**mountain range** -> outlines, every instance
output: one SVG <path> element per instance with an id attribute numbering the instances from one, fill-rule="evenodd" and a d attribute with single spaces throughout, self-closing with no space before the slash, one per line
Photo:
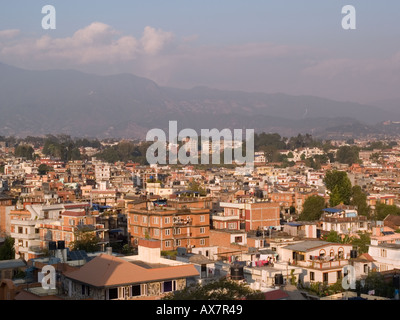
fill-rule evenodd
<path id="1" fill-rule="evenodd" d="M 183 89 L 159 86 L 154 81 L 131 74 L 122 74 L 102 76 L 71 70 L 52 70 L 44 71 L 26 70 L 0 63 L 0 135 L 22 137 L 64 133 L 73 137 L 120 138 L 144 138 L 148 130 L 154 128 L 168 129 L 168 121 L 178 120 L 178 129 L 191 128 L 198 131 L 203 128 L 254 129 L 258 132 L 275 132 L 287 137 L 301 133 L 310 133 L 317 136 L 323 136 L 335 130 L 339 132 L 358 128 L 367 132 L 381 130 L 381 123 L 388 120 L 400 120 L 400 111 L 396 109 L 394 103 L 382 103 L 386 108 L 346 101 L 336 101 L 315 96 L 294 96 L 281 93 L 272 94 L 256 92 L 227 91 L 204 87 L 197 87 L 190 89 Z"/>

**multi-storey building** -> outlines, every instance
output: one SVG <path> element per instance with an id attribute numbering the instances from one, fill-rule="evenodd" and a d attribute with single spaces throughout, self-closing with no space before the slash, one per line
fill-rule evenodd
<path id="1" fill-rule="evenodd" d="M 161 250 L 175 250 L 179 247 L 184 247 L 188 248 L 209 246 L 209 231 L 210 227 L 209 214 L 209 210 L 201 208 L 190 208 L 178 209 L 168 206 L 157 207 L 146 201 L 141 203 L 142 207 L 138 206 L 133 203 L 128 203 L 128 230 L 133 244 L 137 244 L 137 241 L 142 238 L 146 238 L 155 239 L 161 241 Z"/>
<path id="2" fill-rule="evenodd" d="M 213 215 L 212 219 L 214 229 L 224 229 L 239 230 L 244 229 L 245 231 L 256 230 L 262 228 L 280 226 L 280 207 L 278 203 L 260 202 L 254 202 L 250 201 L 248 202 L 238 202 L 234 203 L 226 202 L 221 202 L 220 206 L 224 211 L 220 213 Z"/>

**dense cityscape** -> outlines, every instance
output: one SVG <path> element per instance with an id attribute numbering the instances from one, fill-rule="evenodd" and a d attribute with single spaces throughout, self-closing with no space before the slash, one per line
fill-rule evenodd
<path id="1" fill-rule="evenodd" d="M 23 318 L 44 317 L 118 317 L 206 317 L 269 318 L 339 316 L 348 318 L 370 313 L 372 308 L 358 306 L 356 301 L 384 304 L 377 308 L 379 317 L 400 300 L 400 61 L 398 17 L 400 2 L 380 3 L 373 0 L 343 2 L 310 0 L 306 4 L 298 1 L 103 1 L 50 1 L 46 4 L 25 0 L 3 2 L 0 19 L 0 306 L 5 316 Z M 76 306 L 85 300 L 102 305 Z M 41 307 L 38 301 L 51 301 L 51 307 Z"/>
<path id="2" fill-rule="evenodd" d="M 400 148 L 396 140 L 318 140 L 308 134 L 287 138 L 274 134 L 261 133 L 255 135 L 254 170 L 249 172 L 236 165 L 167 165 L 147 164 L 145 156 L 149 143 L 144 141 L 79 139 L 64 135 L 48 135 L 44 137 L 1 137 L 0 262 L 0 300 L 35 300 L 48 299 L 71 300 L 188 300 L 192 299 L 239 300 L 341 300 L 345 299 L 384 300 L 398 299 L 400 260 L 400 237 L 399 178 Z M 223 141 L 208 145 L 210 155 L 224 148 Z M 54 278 L 46 278 L 45 265 L 54 267 Z M 192 144 L 188 141 L 179 148 L 186 148 Z M 231 288 L 226 293 L 216 288 Z M 199 158 L 204 150 L 200 149 L 196 151 Z"/>

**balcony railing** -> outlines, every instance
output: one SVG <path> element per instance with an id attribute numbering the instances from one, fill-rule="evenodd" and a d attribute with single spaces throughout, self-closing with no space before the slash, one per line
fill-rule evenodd
<path id="1" fill-rule="evenodd" d="M 299 261 L 295 261 L 295 265 L 302 267 L 318 269 L 327 269 L 343 267 L 343 266 L 348 265 L 348 260 L 342 259 L 335 259 L 331 261 L 319 260 L 315 260 Z"/>
<path id="2" fill-rule="evenodd" d="M 40 238 L 39 234 L 30 234 L 14 233 L 10 233 L 11 237 L 15 239 L 30 240 L 36 240 Z"/>
<path id="3" fill-rule="evenodd" d="M 176 225 L 192 225 L 192 220 L 190 217 L 189 219 L 179 218 L 175 217 L 174 219 L 173 217 L 173 224 Z"/>

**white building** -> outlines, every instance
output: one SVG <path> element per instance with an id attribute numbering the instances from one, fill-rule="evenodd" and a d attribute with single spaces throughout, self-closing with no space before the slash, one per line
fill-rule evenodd
<path id="1" fill-rule="evenodd" d="M 337 280 L 342 278 L 344 274 L 343 270 L 344 266 L 348 265 L 352 245 L 346 244 L 332 243 L 318 240 L 314 241 L 304 241 L 279 248 L 280 261 L 285 262 L 303 269 L 299 280 L 305 285 L 309 285 L 316 282 L 325 283 L 331 285 L 337 282 Z"/>
<path id="2" fill-rule="evenodd" d="M 376 261 L 375 264 L 379 272 L 396 269 L 400 269 L 400 243 L 383 243 L 376 245 L 370 244 L 368 254 Z"/>

